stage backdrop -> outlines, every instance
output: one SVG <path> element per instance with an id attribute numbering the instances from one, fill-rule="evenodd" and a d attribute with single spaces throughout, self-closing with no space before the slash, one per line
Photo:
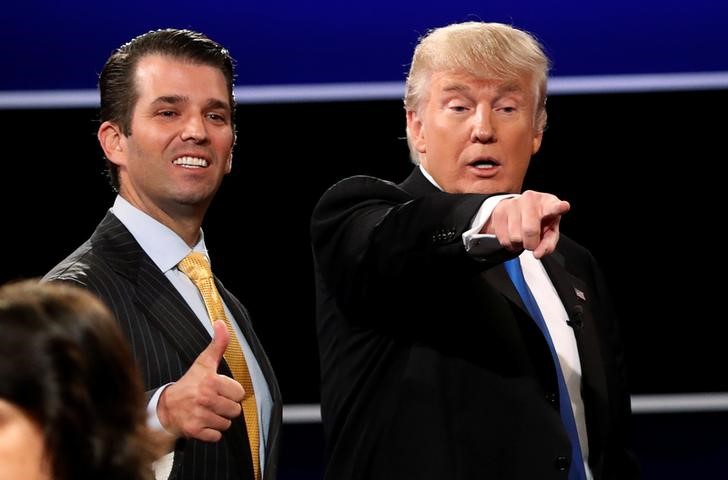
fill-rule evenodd
<path id="1" fill-rule="evenodd" d="M 533 32 L 543 41 L 554 61 L 554 76 L 675 73 L 728 71 L 726 48 L 728 44 L 728 2 L 712 0 L 675 1 L 671 0 L 548 1 L 494 2 L 457 0 L 442 2 L 371 0 L 364 2 L 321 1 L 213 2 L 132 0 L 114 6 L 88 1 L 63 2 L 31 1 L 5 3 L 0 14 L 0 25 L 3 36 L 0 48 L 3 73 L 0 77 L 0 91 L 39 89 L 93 89 L 96 76 L 111 50 L 136 34 L 162 27 L 180 27 L 200 30 L 228 47 L 239 64 L 238 85 L 271 85 L 402 81 L 416 39 L 430 28 L 456 21 L 475 20 L 506 22 Z"/>

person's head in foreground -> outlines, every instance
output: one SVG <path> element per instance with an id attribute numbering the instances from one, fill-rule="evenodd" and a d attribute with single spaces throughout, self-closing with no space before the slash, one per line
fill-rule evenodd
<path id="1" fill-rule="evenodd" d="M 0 438 L 0 479 L 34 480 L 39 479 L 67 480 L 86 479 L 110 480 L 119 479 L 137 480 L 151 478 L 151 465 L 157 449 L 146 426 L 146 402 L 138 370 L 118 327 L 107 308 L 89 292 L 67 285 L 25 281 L 0 287 Z"/>

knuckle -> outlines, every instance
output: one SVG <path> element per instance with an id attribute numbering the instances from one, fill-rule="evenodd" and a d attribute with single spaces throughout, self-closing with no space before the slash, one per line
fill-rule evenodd
<path id="1" fill-rule="evenodd" d="M 203 429 L 201 425 L 195 422 L 189 422 L 183 425 L 182 431 L 185 437 L 196 437 L 201 434 Z"/>
<path id="2" fill-rule="evenodd" d="M 208 409 L 212 405 L 214 401 L 215 395 L 213 390 L 205 386 L 201 386 L 201 387 L 198 391 L 196 398 L 196 404 L 204 410 Z"/>
<path id="3" fill-rule="evenodd" d="M 522 233 L 525 238 L 531 238 L 536 237 L 540 235 L 540 230 L 535 228 L 529 228 L 524 228 Z"/>
<path id="4" fill-rule="evenodd" d="M 214 373 L 207 373 L 202 379 L 200 383 L 201 386 L 212 390 L 215 389 L 216 385 L 218 381 L 218 374 Z"/>
<path id="5" fill-rule="evenodd" d="M 525 200 L 532 200 L 538 196 L 538 192 L 536 192 L 532 190 L 524 190 L 526 191 L 522 192 L 521 197 Z"/>

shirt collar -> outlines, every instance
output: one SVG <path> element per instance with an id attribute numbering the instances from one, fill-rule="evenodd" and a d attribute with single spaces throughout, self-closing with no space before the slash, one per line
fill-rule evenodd
<path id="1" fill-rule="evenodd" d="M 191 250 L 182 238 L 169 228 L 135 207 L 121 196 L 117 195 L 111 211 L 129 231 L 145 252 L 163 273 L 165 273 L 175 267 Z M 192 250 L 203 253 L 209 259 L 204 240 L 204 235 L 201 229 L 199 240 Z"/>
<path id="2" fill-rule="evenodd" d="M 425 169 L 420 163 L 418 166 L 420 169 L 424 177 L 437 188 L 442 191 L 444 191 L 443 190 L 434 179 Z"/>

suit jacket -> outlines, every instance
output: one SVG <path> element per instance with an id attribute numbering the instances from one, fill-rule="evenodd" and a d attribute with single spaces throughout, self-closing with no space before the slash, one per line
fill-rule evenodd
<path id="1" fill-rule="evenodd" d="M 47 274 L 44 280 L 75 282 L 97 294 L 113 312 L 127 338 L 142 373 L 148 397 L 160 386 L 179 379 L 210 342 L 210 336 L 179 293 L 142 249 L 127 229 L 112 213 L 108 213 L 89 240 Z M 253 478 L 251 458 L 245 425 L 241 414 L 218 443 L 208 443 L 190 439 L 179 440 L 175 446 L 174 462 L 170 479 L 238 479 Z M 279 388 L 270 363 L 259 341 L 253 331 L 249 316 L 242 304 L 215 279 L 221 295 L 233 314 L 260 365 L 268 384 L 274 402 L 265 457 L 264 479 L 274 479 L 276 475 L 276 464 L 282 407 Z M 224 360 L 220 364 L 219 373 L 233 376 Z"/>
<path id="2" fill-rule="evenodd" d="M 547 343 L 527 311 L 502 265 L 507 254 L 484 260 L 466 254 L 462 238 L 486 195 L 440 193 L 417 169 L 400 185 L 369 177 L 354 177 L 339 182 L 325 193 L 314 210 L 311 227 L 317 287 L 317 322 L 322 374 L 322 415 L 327 444 L 327 479 L 540 479 L 566 479 L 571 455 L 569 440 L 560 418 L 557 379 Z M 628 449 L 628 420 L 630 409 L 616 319 L 601 275 L 590 253 L 562 235 L 556 252 L 542 261 L 573 323 L 582 366 L 582 387 L 589 441 L 589 463 L 596 480 L 637 478 L 638 468 Z"/>

